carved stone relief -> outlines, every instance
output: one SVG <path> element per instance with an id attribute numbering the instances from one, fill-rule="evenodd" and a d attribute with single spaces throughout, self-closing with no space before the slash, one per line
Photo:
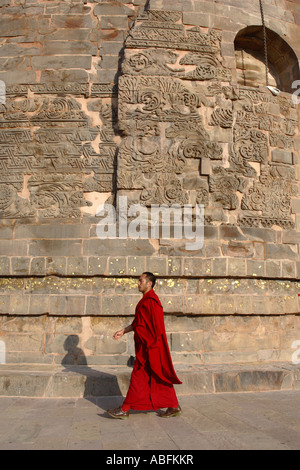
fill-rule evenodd
<path id="1" fill-rule="evenodd" d="M 98 109 L 102 126 L 93 125 L 90 118 L 83 108 L 82 103 L 76 96 L 86 98 L 89 92 L 87 84 L 37 84 L 8 87 L 6 103 L 0 106 L 0 190 L 3 197 L 0 207 L 0 217 L 5 218 L 34 217 L 81 217 L 81 207 L 92 205 L 83 194 L 91 191 L 104 192 L 112 191 L 115 168 L 115 157 L 117 146 L 114 141 L 111 106 L 109 115 L 101 100 Z M 94 84 L 93 97 L 112 98 L 113 92 L 112 86 Z M 95 146 L 100 134 L 100 143 Z"/>
<path id="2" fill-rule="evenodd" d="M 231 70 L 225 67 L 221 52 L 221 35 L 219 31 L 184 26 L 181 22 L 181 12 L 149 11 L 147 15 L 138 19 L 128 35 L 125 47 L 122 75 L 119 79 L 118 112 L 119 127 L 123 137 L 118 156 L 117 189 L 126 191 L 147 204 L 158 203 L 202 203 L 208 208 L 206 222 L 213 222 L 213 208 L 223 208 L 225 218 L 243 226 L 268 226 L 277 225 L 283 228 L 294 228 L 294 221 L 291 210 L 291 199 L 299 194 L 294 168 L 294 137 L 297 133 L 298 125 L 293 106 L 285 95 L 274 97 L 267 88 L 254 88 L 231 85 Z M 184 177 L 192 174 L 198 178 L 199 187 L 196 191 L 183 184 Z"/>
<path id="3" fill-rule="evenodd" d="M 230 72 L 223 67 L 220 52 L 220 34 L 214 30 L 204 33 L 198 27 L 187 29 L 177 22 L 181 17 L 181 12 L 172 12 L 150 11 L 147 17 L 141 18 L 130 32 L 126 42 L 125 57 L 122 67 L 122 75 L 119 80 L 119 126 L 124 137 L 118 153 L 118 189 L 139 191 L 139 198 L 146 204 L 167 204 L 178 203 L 183 204 L 191 202 L 191 194 L 183 188 L 183 176 L 188 172 L 195 173 L 202 179 L 199 171 L 201 159 L 222 160 L 222 146 L 210 138 L 205 112 L 212 105 L 205 95 L 205 87 L 201 87 L 203 81 L 214 79 L 229 79 Z M 205 176 L 203 183 L 208 194 L 208 182 Z"/>
<path id="4" fill-rule="evenodd" d="M 6 104 L 0 105 L 0 218 L 40 217 L 80 217 L 84 206 L 92 205 L 85 196 L 89 192 L 126 192 L 131 199 L 145 204 L 202 203 L 206 208 L 206 223 L 213 223 L 221 220 L 246 226 L 276 226 L 293 229 L 292 199 L 298 195 L 298 184 L 294 167 L 297 158 L 293 142 L 298 131 L 298 120 L 296 110 L 289 96 L 283 93 L 275 97 L 265 87 L 255 88 L 232 85 L 231 69 L 226 66 L 221 50 L 222 36 L 220 31 L 200 27 L 184 26 L 181 11 L 152 10 L 137 19 L 125 42 L 124 55 L 118 84 L 106 83 L 34 83 L 27 85 L 6 86 Z M 222 218 L 214 219 L 214 211 L 222 212 Z M 189 188 L 188 181 L 193 181 L 193 186 Z"/>

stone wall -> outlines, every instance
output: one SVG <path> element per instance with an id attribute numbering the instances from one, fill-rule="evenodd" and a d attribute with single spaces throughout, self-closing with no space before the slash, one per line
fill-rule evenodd
<path id="1" fill-rule="evenodd" d="M 294 358 L 299 361 L 299 341 L 295 343 L 299 337 L 300 327 L 299 316 L 291 315 L 258 315 L 246 316 L 208 315 L 179 317 L 174 315 L 167 316 L 165 321 L 168 339 L 174 364 L 196 366 L 203 364 L 222 364 L 282 362 L 292 362 Z M 43 315 L 34 316 L 29 319 L 22 315 L 3 315 L 0 320 L 1 333 L 6 347 L 5 355 L 7 364 L 25 364 L 58 365 L 121 366 L 132 365 L 130 357 L 135 355 L 132 335 L 128 335 L 118 342 L 112 340 L 113 333 L 121 327 L 126 326 L 132 321 L 133 317 L 122 318 L 95 316 L 62 317 Z"/>
<path id="2" fill-rule="evenodd" d="M 7 363 L 79 363 L 124 365 L 134 353 L 132 339 L 128 336 L 121 343 L 112 342 L 111 336 L 115 329 L 130 322 L 139 297 L 135 283 L 141 272 L 148 270 L 158 274 L 157 291 L 163 303 L 172 354 L 176 363 L 199 363 L 290 361 L 294 342 L 300 339 L 300 284 L 299 107 L 287 90 L 288 84 L 300 79 L 299 66 L 300 8 L 295 1 L 264 0 L 264 12 L 269 41 L 269 81 L 282 91 L 275 97 L 266 87 L 259 2 L 180 0 L 92 1 L 0 1 L 0 79 L 5 83 L 6 93 L 0 108 L 0 338 L 5 344 Z M 118 196 L 126 196 L 129 204 L 177 206 L 202 204 L 204 208 L 204 245 L 196 250 L 188 250 L 185 239 L 165 238 L 161 230 L 157 237 L 138 239 L 98 239 L 99 208 L 104 202 L 114 204 L 118 210 Z M 248 32 L 256 39 L 250 42 Z"/>

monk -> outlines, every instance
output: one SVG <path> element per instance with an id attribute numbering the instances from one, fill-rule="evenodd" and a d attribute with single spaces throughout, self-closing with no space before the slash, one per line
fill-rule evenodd
<path id="1" fill-rule="evenodd" d="M 131 325 L 116 332 L 113 337 L 116 341 L 126 333 L 134 331 L 135 352 L 136 358 L 127 395 L 121 407 L 107 411 L 112 418 L 125 419 L 129 417 L 129 410 L 157 410 L 161 408 L 168 408 L 159 415 L 165 417 L 171 417 L 178 416 L 181 412 L 173 385 L 183 383 L 178 379 L 173 366 L 165 330 L 163 309 L 159 299 L 153 289 L 156 279 L 152 273 L 144 272 L 140 277 L 138 283 L 138 290 L 144 295 L 136 307 L 134 320 Z"/>

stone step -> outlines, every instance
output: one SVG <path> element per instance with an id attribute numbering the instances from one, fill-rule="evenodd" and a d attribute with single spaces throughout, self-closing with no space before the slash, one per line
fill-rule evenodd
<path id="1" fill-rule="evenodd" d="M 47 397 L 51 398 L 58 397 L 93 397 L 126 395 L 129 384 L 132 368 L 123 366 L 111 367 L 66 366 L 26 365 L 0 365 L 0 396 L 37 397 Z M 247 392 L 289 390 L 300 390 L 300 365 L 295 365 L 288 363 L 269 363 L 267 364 L 241 364 L 199 365 L 195 366 L 185 365 L 176 365 L 176 371 L 183 384 L 174 386 L 178 396 L 193 394 L 235 392 Z"/>

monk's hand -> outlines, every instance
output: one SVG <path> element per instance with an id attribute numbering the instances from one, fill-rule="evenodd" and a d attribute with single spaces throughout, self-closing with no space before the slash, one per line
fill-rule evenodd
<path id="1" fill-rule="evenodd" d="M 118 331 L 113 335 L 113 339 L 117 340 L 121 338 L 124 334 L 125 333 L 125 329 L 124 328 Z"/>

